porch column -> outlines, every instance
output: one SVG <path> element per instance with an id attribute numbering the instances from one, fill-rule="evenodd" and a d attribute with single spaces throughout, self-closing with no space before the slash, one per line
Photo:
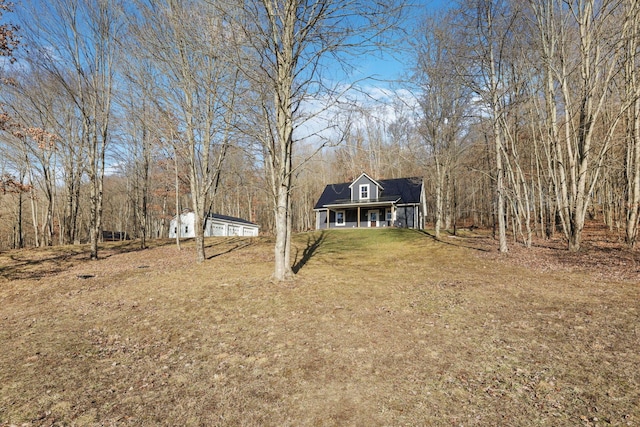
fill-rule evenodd
<path id="1" fill-rule="evenodd" d="M 358 206 L 357 211 L 357 227 L 360 228 L 360 214 L 361 216 L 360 206 Z"/>
<path id="2" fill-rule="evenodd" d="M 327 227 L 325 228 L 329 229 L 330 227 L 330 211 L 327 207 L 327 218 L 326 223 Z"/>

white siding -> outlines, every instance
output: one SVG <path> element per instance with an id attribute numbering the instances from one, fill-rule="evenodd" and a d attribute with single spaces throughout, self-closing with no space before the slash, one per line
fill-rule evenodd
<path id="1" fill-rule="evenodd" d="M 217 222 L 212 222 L 212 229 L 211 236 L 225 236 L 226 234 L 226 224 Z"/>
<path id="2" fill-rule="evenodd" d="M 194 229 L 195 230 L 194 224 L 195 216 L 191 211 L 187 213 L 181 214 L 180 219 L 180 237 L 184 237 L 187 238 L 191 237 L 195 237 Z M 171 238 L 175 238 L 177 229 L 177 222 L 175 218 L 170 222 L 169 237 Z"/>
<path id="3" fill-rule="evenodd" d="M 259 228 L 256 224 L 242 224 L 232 221 L 217 218 L 208 221 L 205 230 L 205 237 L 216 236 L 241 236 L 254 237 L 258 236 Z M 180 237 L 188 238 L 195 237 L 194 216 L 193 212 L 189 212 L 181 215 L 180 220 Z M 169 235 L 170 238 L 176 238 L 177 222 L 175 218 L 170 222 Z"/>
<path id="4" fill-rule="evenodd" d="M 243 226 L 243 236 L 248 237 L 257 237 L 258 235 L 258 228 L 256 227 L 249 227 L 245 226 L 244 228 Z"/>
<path id="5" fill-rule="evenodd" d="M 229 225 L 228 228 L 228 236 L 239 236 L 240 234 L 240 226 L 236 225 Z"/>

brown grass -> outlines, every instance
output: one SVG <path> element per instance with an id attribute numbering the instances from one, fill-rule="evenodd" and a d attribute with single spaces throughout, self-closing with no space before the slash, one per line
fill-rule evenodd
<path id="1" fill-rule="evenodd" d="M 498 256 L 485 233 L 468 233 L 462 237 L 445 237 L 441 243 L 421 232 L 389 229 L 300 234 L 296 238 L 295 279 L 285 283 L 271 282 L 273 242 L 268 239 L 216 238 L 208 239 L 207 262 L 195 265 L 192 246 L 178 252 L 170 242 L 156 242 L 153 248 L 137 252 L 133 243 L 111 244 L 103 250 L 104 259 L 91 263 L 85 247 L 70 247 L 0 253 L 0 425 L 58 426 L 236 426 L 546 425 L 551 426 L 640 425 L 639 252 L 615 248 L 604 257 L 594 248 L 573 256 L 548 244 L 527 251 L 514 246 L 510 256 Z"/>

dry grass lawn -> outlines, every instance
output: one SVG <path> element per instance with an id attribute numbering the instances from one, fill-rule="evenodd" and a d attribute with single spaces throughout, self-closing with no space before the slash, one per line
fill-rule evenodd
<path id="1" fill-rule="evenodd" d="M 134 243 L 106 244 L 101 261 L 89 262 L 86 247 L 61 247 L 0 253 L 0 426 L 533 426 L 571 426 L 640 425 L 640 257 L 637 251 L 591 247 L 583 254 L 569 255 L 552 247 L 517 249 L 509 256 L 499 256 L 485 234 L 468 232 L 464 237 L 445 237 L 441 243 L 422 232 L 389 229 L 300 234 L 295 238 L 297 278 L 287 283 L 271 282 L 273 242 L 268 239 L 218 238 L 208 239 L 207 262 L 197 266 L 189 241 L 180 253 L 170 241 L 157 242 L 149 250 L 137 251 Z"/>

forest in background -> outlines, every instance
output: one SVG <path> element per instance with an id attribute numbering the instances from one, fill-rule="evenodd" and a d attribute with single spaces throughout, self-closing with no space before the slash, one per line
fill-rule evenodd
<path id="1" fill-rule="evenodd" d="M 376 179 L 424 176 L 429 220 L 436 233 L 461 226 L 494 227 L 500 251 L 506 252 L 512 242 L 529 247 L 534 237 L 565 236 L 568 250 L 579 251 L 585 220 L 599 220 L 618 232 L 629 246 L 636 245 L 640 202 L 640 6 L 634 0 L 483 0 L 426 14 L 416 28 L 402 28 L 400 6 L 414 13 L 416 5 L 394 4 L 382 22 L 373 23 L 361 17 L 351 25 L 373 28 L 372 38 L 347 42 L 339 15 L 357 17 L 353 2 L 261 1 L 264 10 L 240 2 L 172 1 L 107 2 L 98 0 L 53 0 L 36 15 L 29 11 L 41 3 L 24 1 L 2 19 L 19 23 L 20 50 L 2 49 L 14 62 L 3 67 L 3 131 L 0 140 L 0 249 L 91 242 L 103 230 L 123 232 L 135 239 L 167 238 L 169 220 L 179 211 L 186 208 L 241 217 L 260 224 L 262 233 L 276 234 L 279 208 L 286 208 L 290 230 L 303 231 L 315 228 L 314 204 L 326 184 L 349 181 L 364 171 Z M 347 48 L 362 54 L 379 54 L 390 47 L 382 35 L 402 29 L 413 58 L 386 104 L 365 102 L 344 89 L 351 63 L 340 56 Z M 270 44 L 274 29 L 257 24 L 292 9 L 292 38 L 301 37 L 286 85 L 282 86 L 282 43 Z M 286 104 L 293 122 L 281 115 L 278 100 L 296 100 Z M 278 188 L 287 188 L 287 201 L 279 199 Z M 282 147 L 284 165 L 274 157 Z M 289 137 L 291 144 L 269 145 Z M 332 44 L 325 42 L 323 34 L 332 34 Z M 317 29 L 316 39 L 303 39 Z M 337 62 L 326 62 L 320 51 Z"/>

